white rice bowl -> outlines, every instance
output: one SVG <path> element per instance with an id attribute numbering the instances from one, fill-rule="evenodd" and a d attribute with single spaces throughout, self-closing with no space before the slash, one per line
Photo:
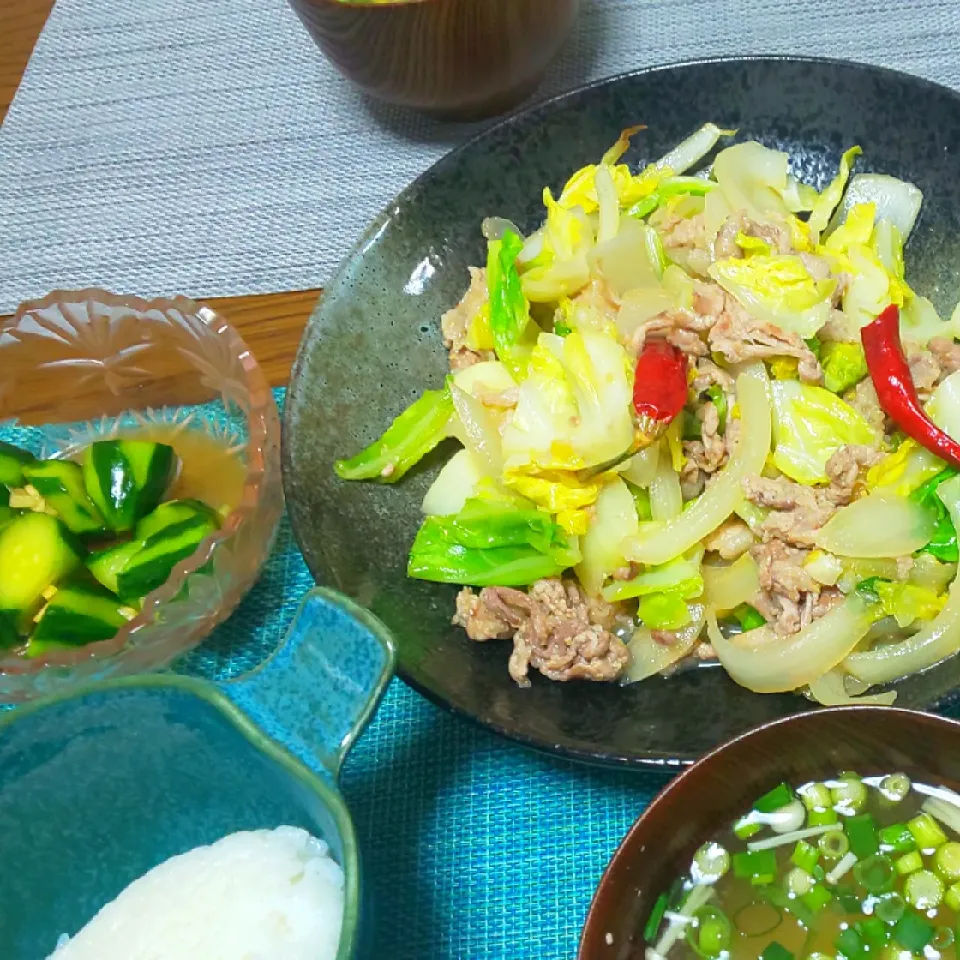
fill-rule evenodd
<path id="1" fill-rule="evenodd" d="M 329 854 L 327 845 L 300 828 L 283 826 L 276 829 L 234 833 L 209 846 L 202 846 L 165 861 L 128 886 L 117 898 L 108 904 L 74 937 L 62 941 L 48 960 L 327 960 L 336 958 L 344 910 L 344 874 Z"/>

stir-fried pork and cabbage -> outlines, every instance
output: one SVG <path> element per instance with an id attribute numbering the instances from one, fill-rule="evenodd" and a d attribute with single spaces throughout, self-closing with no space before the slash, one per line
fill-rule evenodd
<path id="1" fill-rule="evenodd" d="M 544 189 L 544 224 L 528 237 L 507 220 L 486 220 L 487 265 L 472 270 L 466 295 L 441 321 L 452 369 L 443 386 L 425 392 L 371 447 L 335 466 L 343 479 L 395 482 L 446 437 L 462 443 L 429 488 L 409 561 L 410 577 L 461 585 L 454 619 L 473 641 L 512 640 L 509 674 L 525 687 L 532 668 L 552 680 L 638 681 L 688 662 L 716 658 L 737 683 L 757 692 L 801 691 L 824 703 L 838 703 L 938 662 L 960 649 L 960 586 L 955 585 L 960 494 L 960 307 L 948 321 L 905 280 L 903 247 L 921 208 L 918 188 L 888 176 L 854 174 L 858 146 L 844 153 L 835 177 L 821 193 L 789 174 L 789 156 L 753 141 L 736 143 L 703 162 L 731 132 L 708 124 L 657 162 L 635 172 L 621 159 L 640 128 L 628 129 L 598 163 L 575 172 L 557 196 Z M 873 693 L 859 701 L 891 702 L 894 693 Z"/>

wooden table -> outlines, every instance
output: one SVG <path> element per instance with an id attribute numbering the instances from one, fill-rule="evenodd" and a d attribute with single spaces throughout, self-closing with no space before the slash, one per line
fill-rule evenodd
<path id="1" fill-rule="evenodd" d="M 291 367 L 305 325 L 321 291 L 314 289 L 298 292 L 213 299 L 204 301 L 218 311 L 238 330 L 259 361 L 272 386 L 285 386 L 289 380 Z M 7 113 L 37 39 L 53 5 L 53 0 L 0 0 L 0 124 Z"/>

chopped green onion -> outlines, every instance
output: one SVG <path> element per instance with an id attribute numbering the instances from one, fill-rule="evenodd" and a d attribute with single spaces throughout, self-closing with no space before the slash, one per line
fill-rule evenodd
<path id="1" fill-rule="evenodd" d="M 860 860 L 878 853 L 880 842 L 876 823 L 871 814 L 862 814 L 848 818 L 844 826 L 849 843 L 850 849 Z"/>
<path id="2" fill-rule="evenodd" d="M 824 783 L 813 782 L 804 785 L 797 790 L 801 800 L 809 811 L 832 809 L 833 802 L 830 790 Z"/>
<path id="3" fill-rule="evenodd" d="M 747 632 L 765 625 L 766 621 L 756 608 L 746 603 L 742 603 L 731 612 L 739 623 L 743 632 Z"/>
<path id="4" fill-rule="evenodd" d="M 921 953 L 933 937 L 934 929 L 932 925 L 916 914 L 911 912 L 906 912 L 895 925 L 893 931 L 893 938 L 901 946 L 912 953 Z"/>
<path id="5" fill-rule="evenodd" d="M 858 932 L 852 926 L 845 929 L 841 930 L 835 943 L 836 948 L 839 954 L 849 960 L 858 960 L 864 953 L 865 946 L 863 940 Z"/>
<path id="6" fill-rule="evenodd" d="M 889 893 L 880 898 L 877 902 L 874 908 L 875 915 L 880 918 L 883 922 L 891 924 L 896 923 L 903 914 L 906 908 L 905 902 L 899 894 L 895 893 Z"/>
<path id="7" fill-rule="evenodd" d="M 754 810 L 760 813 L 771 813 L 784 807 L 794 800 L 794 793 L 786 783 L 782 783 L 758 799 L 754 805 Z"/>
<path id="8" fill-rule="evenodd" d="M 907 903 L 919 910 L 927 910 L 932 909 L 939 905 L 943 898 L 944 892 L 944 884 L 936 874 L 925 869 L 910 873 L 904 884 L 903 894 Z"/>
<path id="9" fill-rule="evenodd" d="M 760 885 L 772 883 L 776 877 L 777 869 L 776 854 L 770 849 L 737 852 L 733 857 L 733 866 L 735 876 L 742 879 L 749 879 L 753 885 Z"/>
<path id="10" fill-rule="evenodd" d="M 879 832 L 881 846 L 897 853 L 908 853 L 917 849 L 916 841 L 906 824 L 899 823 L 882 828 Z"/>
<path id="11" fill-rule="evenodd" d="M 751 902 L 740 908 L 734 916 L 734 924 L 738 931 L 747 937 L 756 937 L 763 936 L 774 931 L 783 921 L 783 916 L 780 910 L 768 903 L 758 902 Z"/>
<path id="12" fill-rule="evenodd" d="M 879 788 L 882 795 L 888 800 L 893 803 L 898 803 L 904 800 L 908 795 L 911 789 L 911 781 L 905 774 L 901 773 L 885 776 L 880 783 Z"/>
<path id="13" fill-rule="evenodd" d="M 700 949 L 709 956 L 716 956 L 729 947 L 732 935 L 731 924 L 725 914 L 716 907 L 703 907 L 696 915 L 699 922 L 699 934 L 698 938 Z"/>
<path id="14" fill-rule="evenodd" d="M 921 809 L 948 827 L 956 834 L 960 834 L 960 796 L 954 794 L 956 801 L 949 801 L 933 796 L 928 797 L 923 803 Z"/>
<path id="15" fill-rule="evenodd" d="M 823 866 L 818 863 L 811 871 L 812 875 L 819 881 L 823 881 L 825 878 L 826 872 L 823 867 Z"/>
<path id="16" fill-rule="evenodd" d="M 795 960 L 793 953 L 785 948 L 778 941 L 772 941 L 765 949 L 760 956 L 760 960 Z"/>
<path id="17" fill-rule="evenodd" d="M 816 921 L 814 914 L 803 902 L 802 898 L 798 898 L 779 886 L 775 885 L 768 885 L 758 889 L 757 897 L 769 903 L 781 910 L 792 914 L 797 921 L 807 929 L 811 929 Z"/>
<path id="18" fill-rule="evenodd" d="M 820 851 L 826 859 L 838 860 L 848 853 L 850 846 L 849 840 L 845 834 L 840 830 L 831 830 L 820 837 L 818 841 L 818 846 Z"/>
<path id="19" fill-rule="evenodd" d="M 667 893 L 661 893 L 658 897 L 651 912 L 644 930 L 644 938 L 646 942 L 651 943 L 655 940 L 667 908 L 669 899 Z"/>
<path id="20" fill-rule="evenodd" d="M 695 922 L 687 927 L 685 935 L 688 943 L 698 955 L 707 959 L 717 957 L 729 947 L 732 936 L 732 928 L 729 920 L 722 910 L 711 905 L 705 905 L 696 910 L 693 916 Z"/>
<path id="21" fill-rule="evenodd" d="M 935 868 L 937 872 L 943 879 L 951 882 L 960 880 L 960 843 L 954 842 L 947 842 L 937 849 L 934 859 Z"/>
<path id="22" fill-rule="evenodd" d="M 734 834 L 740 839 L 746 840 L 758 833 L 762 828 L 762 824 L 756 820 L 752 811 L 750 813 L 738 820 L 734 826 Z"/>
<path id="23" fill-rule="evenodd" d="M 800 897 L 812 890 L 816 883 L 815 878 L 807 871 L 799 867 L 795 867 L 787 874 L 786 881 L 786 887 L 789 893 L 796 897 Z"/>
<path id="24" fill-rule="evenodd" d="M 817 826 L 834 825 L 838 824 L 839 820 L 838 813 L 834 810 L 829 808 L 827 809 L 821 809 L 813 810 L 808 813 L 808 825 L 812 827 Z"/>
<path id="25" fill-rule="evenodd" d="M 914 851 L 904 855 L 895 861 L 895 868 L 899 874 L 906 875 L 922 869 L 923 867 L 923 861 L 921 856 L 918 851 Z"/>
<path id="26" fill-rule="evenodd" d="M 927 813 L 922 813 L 906 823 L 920 850 L 931 850 L 940 846 L 947 841 L 947 837 L 932 816 Z"/>
<path id="27" fill-rule="evenodd" d="M 955 912 L 960 913 L 960 881 L 950 886 L 947 890 L 944 896 L 944 902 Z"/>
<path id="28" fill-rule="evenodd" d="M 831 892 L 824 886 L 818 883 L 808 892 L 801 897 L 802 902 L 814 913 L 818 912 L 832 900 L 833 896 Z"/>
<path id="29" fill-rule="evenodd" d="M 854 868 L 855 879 L 871 894 L 877 894 L 889 892 L 895 884 L 896 874 L 892 861 L 884 855 L 874 855 L 866 858 L 857 863 Z"/>
<path id="30" fill-rule="evenodd" d="M 806 812 L 805 808 L 799 799 L 794 798 L 787 804 L 770 813 L 764 814 L 759 814 L 775 833 L 783 835 L 790 835 L 795 834 L 803 828 Z"/>
<path id="31" fill-rule="evenodd" d="M 811 873 L 819 861 L 820 855 L 817 849 L 810 844 L 803 840 L 798 841 L 790 859 L 793 864 L 797 867 Z"/>
<path id="32" fill-rule="evenodd" d="M 868 795 L 867 788 L 856 774 L 845 773 L 836 781 L 831 782 L 830 787 L 834 806 L 841 814 L 850 815 L 860 812 L 868 801 Z"/>
<path id="33" fill-rule="evenodd" d="M 859 935 L 872 947 L 881 946 L 885 944 L 890 939 L 890 932 L 887 926 L 882 920 L 877 917 L 869 917 L 857 923 L 855 928 Z"/>
<path id="34" fill-rule="evenodd" d="M 708 842 L 703 845 L 694 856 L 692 873 L 694 881 L 699 884 L 714 884 L 730 870 L 730 856 L 727 850 L 716 842 Z"/>
<path id="35" fill-rule="evenodd" d="M 954 944 L 955 938 L 954 932 L 950 927 L 944 926 L 938 926 L 935 931 L 934 936 L 930 942 L 930 946 L 937 951 L 942 952 L 948 949 Z"/>
<path id="36" fill-rule="evenodd" d="M 840 885 L 836 887 L 835 904 L 841 913 L 850 914 L 857 914 L 862 912 L 863 906 L 858 896 L 854 893 L 852 888 L 844 885 Z"/>

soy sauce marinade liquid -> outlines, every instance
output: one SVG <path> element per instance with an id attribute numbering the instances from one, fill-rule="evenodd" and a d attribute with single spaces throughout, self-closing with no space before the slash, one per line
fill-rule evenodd
<path id="1" fill-rule="evenodd" d="M 644 930 L 646 960 L 909 960 L 959 960 L 955 943 L 960 905 L 960 795 L 947 789 L 912 783 L 904 774 L 864 778 L 845 772 L 832 780 L 808 783 L 795 788 L 783 783 L 762 798 L 726 833 L 698 850 L 689 873 L 659 897 Z"/>

